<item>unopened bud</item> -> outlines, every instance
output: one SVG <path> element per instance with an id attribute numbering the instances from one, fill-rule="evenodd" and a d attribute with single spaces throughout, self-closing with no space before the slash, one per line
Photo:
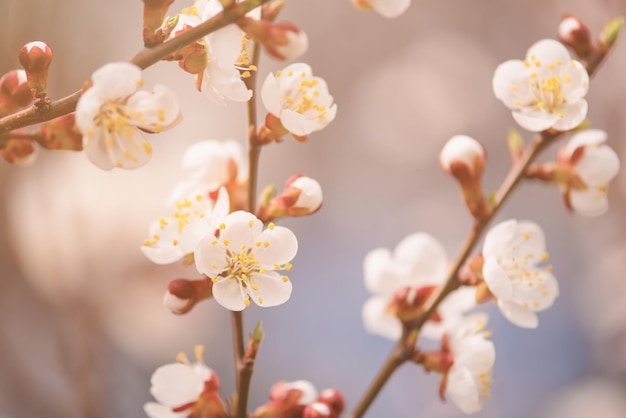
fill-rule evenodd
<path id="1" fill-rule="evenodd" d="M 446 143 L 439 156 L 439 161 L 443 171 L 454 177 L 459 181 L 464 199 L 469 210 L 472 215 L 477 218 L 482 219 L 487 216 L 488 209 L 485 203 L 483 194 L 481 177 L 486 164 L 486 154 L 483 146 L 477 140 L 465 135 L 458 135 L 453 137 Z"/>
<path id="2" fill-rule="evenodd" d="M 311 383 L 305 380 L 297 380 L 299 381 L 289 382 L 282 381 L 275 384 L 270 391 L 270 401 L 255 410 L 254 416 L 260 418 L 271 418 L 296 417 L 301 416 L 305 406 L 310 404 L 316 400 L 317 396 L 317 391 Z"/>
<path id="3" fill-rule="evenodd" d="M 273 188 L 266 188 L 257 211 L 257 215 L 262 221 L 266 222 L 286 216 L 292 216 L 296 217 L 309 215 L 315 213 L 321 208 L 323 199 L 321 185 L 315 180 L 301 174 L 297 174 L 288 179 L 281 194 L 270 199 L 268 198 L 273 195 Z"/>
<path id="4" fill-rule="evenodd" d="M 447 142 L 441 152 L 439 158 L 440 165 L 445 172 L 456 177 L 465 176 L 480 176 L 484 169 L 486 160 L 485 151 L 482 145 L 474 139 L 465 135 L 456 135 Z"/>
<path id="5" fill-rule="evenodd" d="M 306 406 L 302 414 L 302 418 L 331 418 L 335 416 L 332 411 L 330 407 L 326 404 L 321 402 L 315 402 Z"/>
<path id="6" fill-rule="evenodd" d="M 4 74 L 0 79 L 0 117 L 2 117 L 13 113 L 22 108 L 31 104 L 33 100 L 33 96 L 28 85 L 26 73 L 24 70 L 12 70 Z"/>
<path id="7" fill-rule="evenodd" d="M 20 62 L 26 73 L 29 87 L 37 93 L 43 93 L 47 87 L 48 75 L 48 69 L 52 61 L 53 54 L 51 48 L 45 43 L 41 41 L 33 41 L 23 46 L 20 50 L 18 55 Z"/>
<path id="8" fill-rule="evenodd" d="M 326 389 L 321 391 L 318 397 L 318 401 L 328 405 L 336 416 L 340 416 L 343 411 L 345 407 L 345 400 L 342 394 L 338 390 L 334 389 Z"/>
<path id="9" fill-rule="evenodd" d="M 600 34 L 599 39 L 600 43 L 606 51 L 613 45 L 619 36 L 624 25 L 624 16 L 618 16 L 608 21 L 603 28 Z"/>
<path id="10" fill-rule="evenodd" d="M 591 34 L 588 27 L 578 18 L 572 15 L 565 15 L 560 22 L 558 29 L 558 36 L 560 41 L 573 49 L 579 58 L 586 58 L 593 50 L 593 46 L 591 40 Z"/>
<path id="11" fill-rule="evenodd" d="M 212 283 L 210 279 L 198 280 L 181 279 L 172 280 L 169 284 L 163 300 L 164 306 L 168 308 L 173 314 L 184 314 L 193 308 L 198 301 L 212 296 Z"/>
<path id="12" fill-rule="evenodd" d="M 10 163 L 25 167 L 31 165 L 36 158 L 38 149 L 37 145 L 33 141 L 25 139 L 8 139 L 4 148 L 0 148 L 0 155 L 5 160 Z"/>
<path id="13" fill-rule="evenodd" d="M 49 122 L 41 125 L 37 131 L 37 135 L 40 139 L 40 143 L 44 148 L 54 150 L 72 150 L 79 151 L 83 149 L 82 142 L 83 138 L 81 133 L 76 126 L 74 112 L 66 115 L 56 118 Z"/>

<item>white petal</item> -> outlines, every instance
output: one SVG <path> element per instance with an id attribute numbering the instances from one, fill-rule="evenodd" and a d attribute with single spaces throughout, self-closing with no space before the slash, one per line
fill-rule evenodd
<path id="1" fill-rule="evenodd" d="M 281 101 L 282 99 L 278 81 L 274 75 L 270 73 L 266 78 L 262 86 L 261 94 L 261 98 L 264 105 L 267 111 L 272 114 L 276 116 L 280 116 L 281 110 Z"/>
<path id="2" fill-rule="evenodd" d="M 456 344 L 452 343 L 453 347 L 455 364 L 462 365 L 468 369 L 474 376 L 478 376 L 491 370 L 495 362 L 495 348 L 493 342 L 484 338 L 482 335 L 474 334 L 464 338 Z"/>
<path id="3" fill-rule="evenodd" d="M 580 215 L 591 217 L 599 216 L 605 213 L 608 209 L 609 205 L 607 196 L 605 191 L 601 189 L 592 187 L 584 190 L 571 190 L 569 198 L 573 209 Z"/>
<path id="4" fill-rule="evenodd" d="M 457 406 L 461 411 L 467 414 L 472 414 L 480 410 L 482 406 L 479 396 L 478 386 L 475 379 L 467 368 L 463 367 L 457 367 L 453 366 L 448 373 L 447 383 L 446 387 L 448 396 Z"/>
<path id="5" fill-rule="evenodd" d="M 255 273 L 250 276 L 250 283 L 258 286 L 258 290 L 254 291 L 250 288 L 248 292 L 254 302 L 258 305 L 264 307 L 270 307 L 279 305 L 285 303 L 290 297 L 292 290 L 292 285 L 290 280 L 284 281 L 280 275 L 271 271 L 263 274 Z"/>
<path id="6" fill-rule="evenodd" d="M 213 236 L 206 236 L 198 242 L 194 252 L 194 257 L 196 268 L 199 272 L 206 275 L 211 278 L 214 278 L 224 271 L 228 264 L 226 258 L 226 250 L 222 242 Z M 216 240 L 217 244 L 213 245 Z"/>
<path id="7" fill-rule="evenodd" d="M 297 238 L 290 229 L 284 227 L 276 226 L 272 229 L 267 228 L 256 239 L 262 244 L 254 250 L 254 254 L 260 265 L 267 266 L 272 266 L 276 264 L 282 265 L 292 260 L 296 255 L 298 247 Z"/>
<path id="8" fill-rule="evenodd" d="M 557 130 L 561 131 L 565 131 L 573 129 L 580 125 L 585 119 L 588 108 L 588 103 L 584 100 L 580 100 L 576 102 L 565 106 L 559 109 L 559 111 L 562 115 L 552 127 Z"/>
<path id="9" fill-rule="evenodd" d="M 515 325 L 525 328 L 536 328 L 538 325 L 538 318 L 535 313 L 513 302 L 498 300 L 498 306 L 502 314 Z"/>
<path id="10" fill-rule="evenodd" d="M 533 132 L 539 132 L 551 127 L 561 119 L 557 115 L 545 112 L 541 110 L 528 108 L 524 108 L 518 111 L 513 111 L 512 115 L 516 122 L 523 128 Z"/>
<path id="11" fill-rule="evenodd" d="M 133 112 L 130 113 L 134 116 L 133 121 L 135 125 L 154 132 L 158 132 L 164 128 L 170 127 L 173 123 L 177 121 L 180 115 L 180 109 L 175 94 L 165 86 L 156 85 L 153 92 L 144 91 L 140 91 L 131 96 L 126 103 L 127 108 Z"/>
<path id="12" fill-rule="evenodd" d="M 386 18 L 395 18 L 403 14 L 409 7 L 411 3 L 411 0 L 374 0 L 373 4 L 374 10 L 382 16 Z"/>
<path id="13" fill-rule="evenodd" d="M 567 156 L 571 157 L 578 147 L 586 147 L 590 146 L 599 145 L 603 143 L 607 140 L 607 134 L 605 131 L 598 129 L 585 129 L 587 130 L 580 131 L 574 134 L 568 142 L 565 149 Z"/>
<path id="14" fill-rule="evenodd" d="M 483 274 L 485 282 L 491 292 L 498 298 L 504 300 L 509 300 L 513 295 L 513 287 L 511 281 L 508 277 L 506 271 L 502 268 L 494 257 L 491 256 L 486 258 L 483 267 Z"/>
<path id="15" fill-rule="evenodd" d="M 247 248 L 252 248 L 259 235 L 261 234 L 263 225 L 261 221 L 252 214 L 244 211 L 236 211 L 225 217 L 222 221 L 225 228 L 220 228 L 220 242 L 229 241 L 227 247 L 238 253 L 244 245 Z"/>
<path id="16" fill-rule="evenodd" d="M 571 61 L 569 65 L 564 65 L 560 72 L 561 78 L 569 81 L 561 84 L 561 93 L 564 97 L 565 101 L 569 103 L 574 103 L 582 99 L 587 94 L 589 85 L 589 76 L 583 65 L 577 61 Z"/>
<path id="17" fill-rule="evenodd" d="M 496 69 L 492 81 L 492 86 L 495 96 L 505 104 L 510 109 L 515 109 L 519 108 L 518 102 L 526 106 L 532 99 L 533 95 L 528 87 L 529 81 L 529 77 L 528 70 L 520 60 L 510 60 L 500 64 Z"/>
<path id="18" fill-rule="evenodd" d="M 91 88 L 82 94 L 77 103 L 75 115 L 75 123 L 83 135 L 90 131 L 94 132 L 97 128 L 94 119 L 100 111 L 100 108 L 103 102 L 99 95 L 99 90 Z"/>
<path id="19" fill-rule="evenodd" d="M 308 37 L 304 31 L 297 32 L 287 31 L 286 35 L 288 42 L 284 45 L 277 45 L 276 50 L 287 60 L 291 60 L 295 59 L 299 57 L 307 51 L 308 47 Z"/>
<path id="20" fill-rule="evenodd" d="M 151 378 L 151 387 L 150 392 L 158 402 L 166 406 L 173 407 L 178 407 L 197 400 L 204 387 L 204 379 L 200 376 L 188 365 L 177 363 L 173 363 L 158 368 L 153 374 Z"/>
<path id="21" fill-rule="evenodd" d="M 135 92 L 137 88 L 141 83 L 142 79 L 141 69 L 136 65 L 125 62 L 107 63 L 94 72 L 91 78 L 94 88 L 98 88 L 99 96 L 103 101 L 108 100 L 116 100 L 123 99 Z"/>
<path id="22" fill-rule="evenodd" d="M 369 332 L 383 337 L 395 341 L 400 338 L 402 331 L 402 326 L 399 320 L 393 315 L 391 315 L 386 312 L 389 301 L 385 298 L 381 297 L 372 297 L 365 302 L 362 309 L 362 317 L 365 329 Z"/>
<path id="23" fill-rule="evenodd" d="M 162 265 L 166 264 L 170 264 L 178 261 L 183 258 L 184 254 L 181 250 L 174 246 L 150 246 L 142 245 L 140 248 L 142 252 L 148 259 L 154 263 Z"/>
<path id="24" fill-rule="evenodd" d="M 410 279 L 413 284 L 420 285 L 438 284 L 442 282 L 447 275 L 447 257 L 445 249 L 440 242 L 430 235 L 425 233 L 415 233 L 406 237 L 398 244 L 394 250 L 394 257 L 397 262 L 405 264 L 411 268 L 411 275 Z"/>
<path id="25" fill-rule="evenodd" d="M 244 301 L 245 295 L 242 294 L 242 290 L 238 282 L 238 279 L 230 278 L 224 278 L 213 284 L 213 297 L 220 305 L 232 311 L 241 311 L 247 307 Z"/>
<path id="26" fill-rule="evenodd" d="M 96 128 L 92 137 L 88 138 L 84 135 L 83 140 L 83 144 L 87 158 L 96 166 L 104 170 L 112 170 L 115 166 L 115 158 L 111 156 L 110 152 L 107 149 L 105 143 L 106 130 L 102 128 Z"/>
<path id="27" fill-rule="evenodd" d="M 301 136 L 305 136 L 311 133 L 320 125 L 319 122 L 311 124 L 304 114 L 302 114 L 291 109 L 283 109 L 280 113 L 280 118 L 281 122 L 286 129 L 290 132 L 296 135 Z"/>
<path id="28" fill-rule="evenodd" d="M 514 218 L 510 220 L 504 221 L 499 223 L 490 229 L 486 235 L 482 252 L 484 257 L 495 256 L 496 258 L 500 258 L 504 256 L 508 253 L 511 242 L 515 234 L 517 222 Z"/>
<path id="29" fill-rule="evenodd" d="M 214 234 L 216 229 L 211 229 L 209 224 L 206 219 L 198 219 L 185 226 L 179 240 L 178 247 L 183 254 L 188 254 L 194 252 L 199 242 L 204 238 L 208 236 L 213 240 L 215 240 Z"/>
<path id="30" fill-rule="evenodd" d="M 517 222 L 514 238 L 509 241 L 508 256 L 510 258 L 524 259 L 530 255 L 537 263 L 546 252 L 545 235 L 541 227 L 534 222 L 522 220 Z"/>
<path id="31" fill-rule="evenodd" d="M 581 158 L 576 163 L 574 169 L 576 173 L 583 181 L 588 186 L 594 186 L 599 187 L 604 186 L 610 182 L 618 173 L 620 166 L 620 160 L 614 150 L 607 146 L 603 146 L 585 147 Z"/>
<path id="32" fill-rule="evenodd" d="M 552 306 L 555 299 L 559 294 L 558 284 L 554 276 L 542 269 L 529 270 L 529 277 L 534 280 L 514 281 L 514 294 L 511 301 L 528 309 L 536 312 L 544 310 Z"/>
<path id="33" fill-rule="evenodd" d="M 236 102 L 247 102 L 252 96 L 252 91 L 247 88 L 244 82 L 241 78 L 239 71 L 232 66 L 225 67 L 218 63 L 210 63 L 207 67 L 201 88 L 203 92 L 208 93 L 210 98 L 214 98 L 213 92 L 218 98 L 223 97 Z M 222 99 L 216 102 L 222 104 Z"/>
<path id="34" fill-rule="evenodd" d="M 207 45 L 209 49 L 210 56 L 210 60 L 218 61 L 222 67 L 230 66 L 234 68 L 234 64 L 240 55 L 242 48 L 242 30 L 236 25 L 228 25 L 214 32 L 210 33 L 207 37 Z"/>
<path id="35" fill-rule="evenodd" d="M 163 405 L 157 403 L 151 402 L 147 402 L 143 408 L 145 413 L 151 418 L 185 418 L 188 416 L 188 412 L 178 412 L 180 413 L 173 412 L 171 407 L 167 407 Z"/>
<path id="36" fill-rule="evenodd" d="M 546 65 L 560 61 L 567 64 L 571 59 L 568 51 L 564 45 L 557 41 L 552 39 L 544 39 L 537 42 L 530 47 L 526 55 L 527 59 L 533 61 L 538 60 L 544 65 Z M 535 60 L 531 59 L 534 55 Z"/>
<path id="37" fill-rule="evenodd" d="M 365 286 L 368 291 L 373 294 L 386 295 L 391 295 L 408 281 L 397 267 L 397 264 L 392 261 L 390 250 L 383 248 L 378 248 L 369 252 L 364 259 L 364 272 Z"/>
<path id="38" fill-rule="evenodd" d="M 297 380 L 299 381 L 288 382 L 283 384 L 283 390 L 298 390 L 302 393 L 298 401 L 298 405 L 307 405 L 315 402 L 318 397 L 318 393 L 314 385 L 310 382 L 306 380 Z"/>

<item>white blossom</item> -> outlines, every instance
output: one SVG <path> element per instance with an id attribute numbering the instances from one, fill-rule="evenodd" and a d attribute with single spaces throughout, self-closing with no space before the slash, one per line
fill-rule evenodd
<path id="1" fill-rule="evenodd" d="M 337 107 L 328 91 L 326 83 L 323 79 L 313 76 L 309 65 L 302 63 L 293 63 L 275 74 L 269 74 L 263 84 L 261 92 L 262 101 L 268 112 L 280 119 L 283 127 L 296 136 L 304 136 L 324 128 L 335 118 Z"/>
<path id="2" fill-rule="evenodd" d="M 212 234 L 218 227 L 220 222 L 229 213 L 229 198 L 225 188 L 221 188 L 214 204 L 207 194 L 195 194 L 180 200 L 176 202 L 176 209 L 173 215 L 169 217 L 163 217 L 153 222 L 149 228 L 149 236 L 141 247 L 141 251 L 153 262 L 159 264 L 169 264 L 179 261 L 192 253 L 198 242 L 208 234 Z"/>
<path id="3" fill-rule="evenodd" d="M 358 7 L 362 9 L 372 9 L 384 17 L 389 18 L 396 18 L 405 12 L 409 7 L 411 3 L 411 0 L 353 0 L 353 3 Z"/>
<path id="4" fill-rule="evenodd" d="M 121 62 L 107 64 L 94 72 L 91 79 L 94 84 L 79 99 L 76 109 L 76 124 L 83 135 L 83 146 L 89 159 L 100 168 L 107 170 L 117 167 L 129 169 L 136 168 L 146 163 L 151 158 L 152 148 L 143 138 L 138 129 L 150 132 L 159 132 L 174 125 L 180 117 L 180 110 L 173 93 L 166 86 L 157 85 L 152 93 L 144 91 L 135 91 L 142 84 L 141 69 L 133 64 Z"/>
<path id="5" fill-rule="evenodd" d="M 483 270 L 484 280 L 491 292 L 497 300 L 497 305 L 504 316 L 519 327 L 534 328 L 538 326 L 538 319 L 535 312 L 542 311 L 550 307 L 559 293 L 557 281 L 551 272 L 552 266 L 543 266 L 548 259 L 543 231 L 537 224 L 527 221 L 508 220 L 495 226 L 487 233 L 483 248 L 484 265 Z"/>
<path id="6" fill-rule="evenodd" d="M 198 243 L 194 253 L 197 270 L 213 280 L 213 296 L 218 303 L 230 310 L 239 311 L 250 305 L 250 300 L 261 306 L 267 307 L 279 305 L 287 301 L 291 295 L 292 286 L 288 276 L 279 274 L 276 270 L 291 270 L 291 262 L 297 251 L 297 241 L 295 236 L 289 229 L 271 224 L 264 231 L 262 222 L 252 214 L 244 211 L 236 211 L 225 217 L 220 225 L 218 234 L 209 234 Z"/>
<path id="7" fill-rule="evenodd" d="M 444 248 L 435 238 L 428 234 L 419 232 L 405 237 L 394 249 L 393 253 L 385 248 L 374 249 L 367 254 L 364 260 L 365 287 L 374 295 L 363 305 L 362 315 L 365 328 L 370 332 L 396 341 L 401 335 L 402 327 L 400 320 L 387 309 L 397 291 L 405 287 L 417 288 L 435 285 L 442 285 L 446 278 L 448 270 L 448 259 Z M 424 325 L 420 334 L 430 338 L 439 339 L 444 331 L 447 321 L 474 307 L 474 290 L 468 287 L 460 289 L 449 295 L 439 307 L 440 322 L 428 321 Z"/>
<path id="8" fill-rule="evenodd" d="M 588 105 L 584 98 L 588 89 L 589 77 L 583 65 L 579 62 L 571 59 L 567 49 L 560 43 L 554 40 L 544 39 L 534 44 L 528 51 L 525 60 L 509 60 L 498 66 L 493 77 L 493 90 L 496 97 L 512 110 L 512 115 L 519 125 L 530 131 L 537 132 L 551 128 L 561 131 L 566 131 L 577 127 L 586 117 Z"/>
<path id="9" fill-rule="evenodd" d="M 570 205 L 577 213 L 587 216 L 597 216 L 605 213 L 608 209 L 607 191 L 609 182 L 617 175 L 620 167 L 620 160 L 614 150 L 604 144 L 607 138 L 606 131 L 591 129 L 575 133 L 563 150 L 562 154 L 571 166 L 574 174 L 584 183 L 585 188 L 569 188 L 566 192 L 566 198 Z"/>
<path id="10" fill-rule="evenodd" d="M 199 193 L 203 194 L 217 189 L 234 181 L 240 184 L 245 183 L 248 177 L 248 170 L 243 148 L 240 143 L 234 140 L 219 141 L 215 140 L 203 140 L 195 143 L 187 149 L 183 156 L 182 167 L 184 179 L 177 184 L 169 199 L 170 202 L 174 202 L 187 196 Z"/>
<path id="11" fill-rule="evenodd" d="M 489 333 L 484 331 L 487 319 L 485 315 L 475 314 L 469 316 L 459 323 L 449 334 L 449 348 L 453 358 L 453 363 L 446 376 L 446 388 L 448 397 L 466 414 L 473 414 L 482 408 L 481 398 L 487 397 L 491 381 L 490 375 L 495 361 L 495 349 L 492 341 L 487 340 Z"/>

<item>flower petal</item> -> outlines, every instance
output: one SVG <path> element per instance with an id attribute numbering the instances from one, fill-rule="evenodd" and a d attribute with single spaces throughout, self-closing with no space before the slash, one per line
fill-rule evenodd
<path id="1" fill-rule="evenodd" d="M 576 212 L 581 215 L 591 217 L 599 216 L 607 212 L 609 205 L 606 190 L 592 187 L 584 190 L 571 190 L 569 198 L 571 205 Z"/>
<path id="2" fill-rule="evenodd" d="M 552 127 L 557 130 L 562 131 L 567 131 L 575 128 L 581 124 L 585 119 L 587 113 L 588 107 L 587 101 L 581 99 L 574 103 L 568 104 L 558 109 L 562 116 L 561 116 Z"/>
<path id="3" fill-rule="evenodd" d="M 261 244 L 254 252 L 259 264 L 263 266 L 272 266 L 275 264 L 282 265 L 292 260 L 296 255 L 298 248 L 297 238 L 291 230 L 284 227 L 276 226 L 272 229 L 268 228 L 261 233 L 257 239 Z"/>
<path id="4" fill-rule="evenodd" d="M 411 284 L 418 285 L 423 285 L 438 284 L 444 281 L 447 275 L 447 255 L 445 249 L 439 241 L 429 234 L 419 232 L 406 237 L 394 248 L 394 257 L 397 262 L 405 264 L 409 266 L 411 270 L 410 276 Z"/>
<path id="5" fill-rule="evenodd" d="M 458 367 L 453 365 L 448 374 L 446 388 L 448 396 L 457 406 L 461 411 L 467 414 L 472 414 L 478 411 L 482 408 L 482 404 L 479 395 L 477 382 L 468 369 L 464 367 Z"/>
<path id="6" fill-rule="evenodd" d="M 126 62 L 107 63 L 94 72 L 91 77 L 93 84 L 93 88 L 98 89 L 98 96 L 102 101 L 123 99 L 135 92 L 137 88 L 142 82 L 142 76 L 141 69 L 136 65 Z"/>
<path id="7" fill-rule="evenodd" d="M 557 115 L 533 108 L 524 108 L 512 112 L 512 115 L 516 122 L 523 128 L 533 132 L 540 132 L 553 126 L 557 121 L 561 120 Z"/>
<path id="8" fill-rule="evenodd" d="M 129 113 L 133 116 L 132 121 L 137 126 L 153 132 L 158 132 L 163 129 L 170 126 L 179 119 L 180 113 L 180 108 L 174 92 L 165 86 L 161 85 L 156 85 L 153 92 L 145 91 L 140 91 L 131 96 L 127 101 L 126 106 L 130 111 Z"/>
<path id="9" fill-rule="evenodd" d="M 511 301 L 526 308 L 536 312 L 545 310 L 553 305 L 555 299 L 559 294 L 558 284 L 554 276 L 550 273 L 542 269 L 536 269 L 530 272 L 528 277 L 534 280 L 530 280 L 518 281 L 514 282 L 514 294 Z"/>
<path id="10" fill-rule="evenodd" d="M 246 297 L 243 292 L 238 280 L 233 278 L 222 278 L 222 279 L 213 284 L 212 290 L 214 299 L 222 306 L 232 311 L 241 311 L 247 307 L 244 301 Z"/>
<path id="11" fill-rule="evenodd" d="M 568 51 L 564 45 L 557 41 L 552 39 L 543 39 L 532 45 L 528 50 L 526 56 L 531 61 L 538 61 L 545 65 L 559 61 L 565 63 L 569 63 L 571 59 Z"/>
<path id="12" fill-rule="evenodd" d="M 395 18 L 403 14 L 409 7 L 411 3 L 411 0 L 374 0 L 372 4 L 375 11 L 385 18 Z"/>
<path id="13" fill-rule="evenodd" d="M 194 257 L 196 269 L 201 273 L 211 278 L 215 278 L 225 270 L 228 265 L 226 257 L 226 249 L 223 244 L 215 237 L 209 234 L 199 241 L 194 251 Z"/>
<path id="14" fill-rule="evenodd" d="M 236 211 L 225 217 L 222 221 L 224 228 L 220 225 L 220 241 L 224 242 L 225 239 L 229 244 L 226 246 L 238 253 L 243 245 L 247 248 L 252 248 L 253 244 L 262 231 L 263 224 L 258 218 L 249 212 L 241 211 Z"/>
<path id="15" fill-rule="evenodd" d="M 408 283 L 408 279 L 405 278 L 406 274 L 403 275 L 391 258 L 391 253 L 388 249 L 382 248 L 378 248 L 369 252 L 364 259 L 364 277 L 366 289 L 372 294 L 385 295 L 391 295 L 402 286 Z"/>
<path id="16" fill-rule="evenodd" d="M 565 148 L 566 155 L 571 158 L 574 152 L 580 147 L 587 147 L 596 145 L 600 145 L 607 140 L 607 134 L 605 131 L 598 129 L 587 129 L 578 132 L 574 134 L 568 142 Z"/>
<path id="17" fill-rule="evenodd" d="M 290 280 L 283 280 L 281 276 L 275 272 L 271 271 L 263 274 L 255 273 L 250 276 L 250 284 L 258 285 L 258 290 L 253 290 L 248 287 L 248 293 L 256 304 L 263 307 L 270 307 L 280 305 L 286 302 L 290 297 L 292 290 L 292 285 Z"/>
<path id="18" fill-rule="evenodd" d="M 533 98 L 532 92 L 528 87 L 528 70 L 520 60 L 510 60 L 500 64 L 496 69 L 492 81 L 492 85 L 493 91 L 497 99 L 501 100 L 508 108 L 513 110 L 519 108 L 519 104 L 527 105 Z"/>
<path id="19" fill-rule="evenodd" d="M 276 116 L 280 116 L 281 110 L 281 93 L 278 81 L 274 75 L 275 74 L 270 73 L 266 78 L 262 86 L 261 94 L 261 98 L 264 105 L 267 111 L 272 114 Z"/>
<path id="20" fill-rule="evenodd" d="M 182 259 L 184 255 L 177 247 L 173 246 L 150 246 L 142 245 L 140 248 L 142 252 L 148 259 L 154 263 L 162 265 L 166 264 L 170 264 L 178 261 Z"/>
<path id="21" fill-rule="evenodd" d="M 536 223 L 529 221 L 517 221 L 514 238 L 509 241 L 509 245 L 507 253 L 509 258 L 513 259 L 526 260 L 532 259 L 537 263 L 543 257 L 546 251 L 545 236 L 541 227 Z"/>
<path id="22" fill-rule="evenodd" d="M 576 173 L 583 181 L 587 186 L 598 187 L 604 186 L 610 182 L 618 173 L 620 166 L 620 160 L 614 150 L 607 146 L 602 145 L 600 146 L 589 146 L 585 147 L 582 156 L 576 163 L 574 169 Z"/>
<path id="23" fill-rule="evenodd" d="M 516 230 L 517 222 L 514 218 L 510 220 L 504 221 L 499 223 L 490 229 L 486 235 L 482 252 L 485 258 L 492 256 L 500 258 L 507 254 L 510 246 L 509 244 L 513 238 Z"/>
<path id="24" fill-rule="evenodd" d="M 402 326 L 399 320 L 393 315 L 387 314 L 387 307 L 389 302 L 386 298 L 380 297 L 372 297 L 365 302 L 362 309 L 362 317 L 365 329 L 370 333 L 375 334 L 394 341 L 400 338 L 402 330 Z"/>
<path id="25" fill-rule="evenodd" d="M 509 300 L 513 295 L 513 287 L 511 281 L 508 277 L 506 271 L 500 266 L 495 257 L 490 256 L 485 259 L 483 270 L 484 279 L 489 289 L 498 299 Z"/>
<path id="26" fill-rule="evenodd" d="M 170 407 L 178 407 L 197 400 L 204 388 L 204 379 L 194 372 L 193 368 L 188 365 L 179 363 L 173 363 L 158 368 L 153 374 L 151 378 L 151 387 L 150 391 L 156 400 L 163 405 Z"/>
<path id="27" fill-rule="evenodd" d="M 502 314 L 515 325 L 525 328 L 536 328 L 538 325 L 538 318 L 535 313 L 513 302 L 503 300 L 499 299 L 497 303 Z"/>

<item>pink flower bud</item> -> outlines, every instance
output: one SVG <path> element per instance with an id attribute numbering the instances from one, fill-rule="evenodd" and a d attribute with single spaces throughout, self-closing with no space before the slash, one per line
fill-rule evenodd
<path id="1" fill-rule="evenodd" d="M 297 200 L 292 207 L 299 210 L 305 210 L 310 214 L 316 212 L 321 207 L 323 199 L 321 186 L 315 179 L 301 175 L 297 175 L 292 177 L 287 181 L 286 190 L 290 189 L 296 191 L 298 194 Z"/>
<path id="2" fill-rule="evenodd" d="M 12 139 L 7 141 L 5 148 L 0 148 L 0 156 L 8 162 L 14 164 L 22 166 L 29 166 L 36 159 L 38 148 L 36 144 L 30 140 L 24 139 Z"/>
<path id="3" fill-rule="evenodd" d="M 345 401 L 343 396 L 338 390 L 334 389 L 326 389 L 321 391 L 318 397 L 318 402 L 324 403 L 330 407 L 336 416 L 340 416 L 343 411 L 345 407 Z"/>
<path id="4" fill-rule="evenodd" d="M 26 72 L 23 70 L 12 70 L 4 74 L 0 79 L 0 117 L 13 113 L 21 108 L 29 105 L 33 102 L 33 97 L 27 82 Z"/>
<path id="5" fill-rule="evenodd" d="M 465 135 L 456 135 L 447 142 L 441 152 L 439 158 L 440 165 L 445 172 L 456 177 L 469 175 L 473 177 L 480 176 L 483 172 L 486 160 L 485 151 L 482 145 L 474 139 Z"/>
<path id="6" fill-rule="evenodd" d="M 323 199 L 321 187 L 317 181 L 302 174 L 296 174 L 287 180 L 285 187 L 281 194 L 270 199 L 274 192 L 273 188 L 268 190 L 268 197 L 261 200 L 261 204 L 257 211 L 257 216 L 265 222 L 287 216 L 306 216 L 314 213 L 321 208 Z"/>
<path id="7" fill-rule="evenodd" d="M 299 57 L 307 51 L 308 47 L 308 38 L 305 32 L 302 31 L 294 25 L 286 22 L 275 24 L 275 28 L 278 28 L 285 40 L 284 43 L 278 43 L 274 49 L 278 56 L 285 60 L 293 60 Z"/>
<path id="8" fill-rule="evenodd" d="M 335 416 L 332 411 L 330 407 L 326 404 L 321 402 L 315 402 L 306 406 L 302 414 L 302 418 L 330 418 Z"/>
<path id="9" fill-rule="evenodd" d="M 587 26 L 578 18 L 572 15 L 564 15 L 560 23 L 558 30 L 558 39 L 564 44 L 572 48 L 580 58 L 584 58 L 590 54 L 593 50 L 593 46 L 591 42 L 591 34 Z"/>
<path id="10" fill-rule="evenodd" d="M 45 43 L 41 41 L 33 41 L 23 46 L 20 50 L 18 55 L 21 64 L 26 72 L 29 87 L 39 93 L 43 92 L 47 86 L 48 72 L 48 68 L 52 61 L 53 53 L 50 47 Z"/>
<path id="11" fill-rule="evenodd" d="M 66 115 L 56 118 L 49 122 L 41 125 L 37 130 L 37 134 L 40 138 L 40 144 L 46 149 L 69 150 L 74 150 L 79 151 L 83 149 L 82 142 L 82 135 L 75 124 L 75 113 L 71 113 Z"/>
<path id="12" fill-rule="evenodd" d="M 268 54 L 274 58 L 281 60 L 290 60 L 298 57 L 304 53 L 308 47 L 308 36 L 295 25 L 289 22 L 281 22 L 275 23 L 265 20 L 258 20 L 250 18 L 244 18 L 238 22 L 242 29 L 265 48 Z"/>
<path id="13" fill-rule="evenodd" d="M 198 280 L 190 280 L 179 278 L 171 281 L 165 294 L 163 300 L 164 306 L 168 308 L 173 314 L 184 314 L 193 308 L 198 301 L 212 296 L 212 283 L 210 279 Z"/>

